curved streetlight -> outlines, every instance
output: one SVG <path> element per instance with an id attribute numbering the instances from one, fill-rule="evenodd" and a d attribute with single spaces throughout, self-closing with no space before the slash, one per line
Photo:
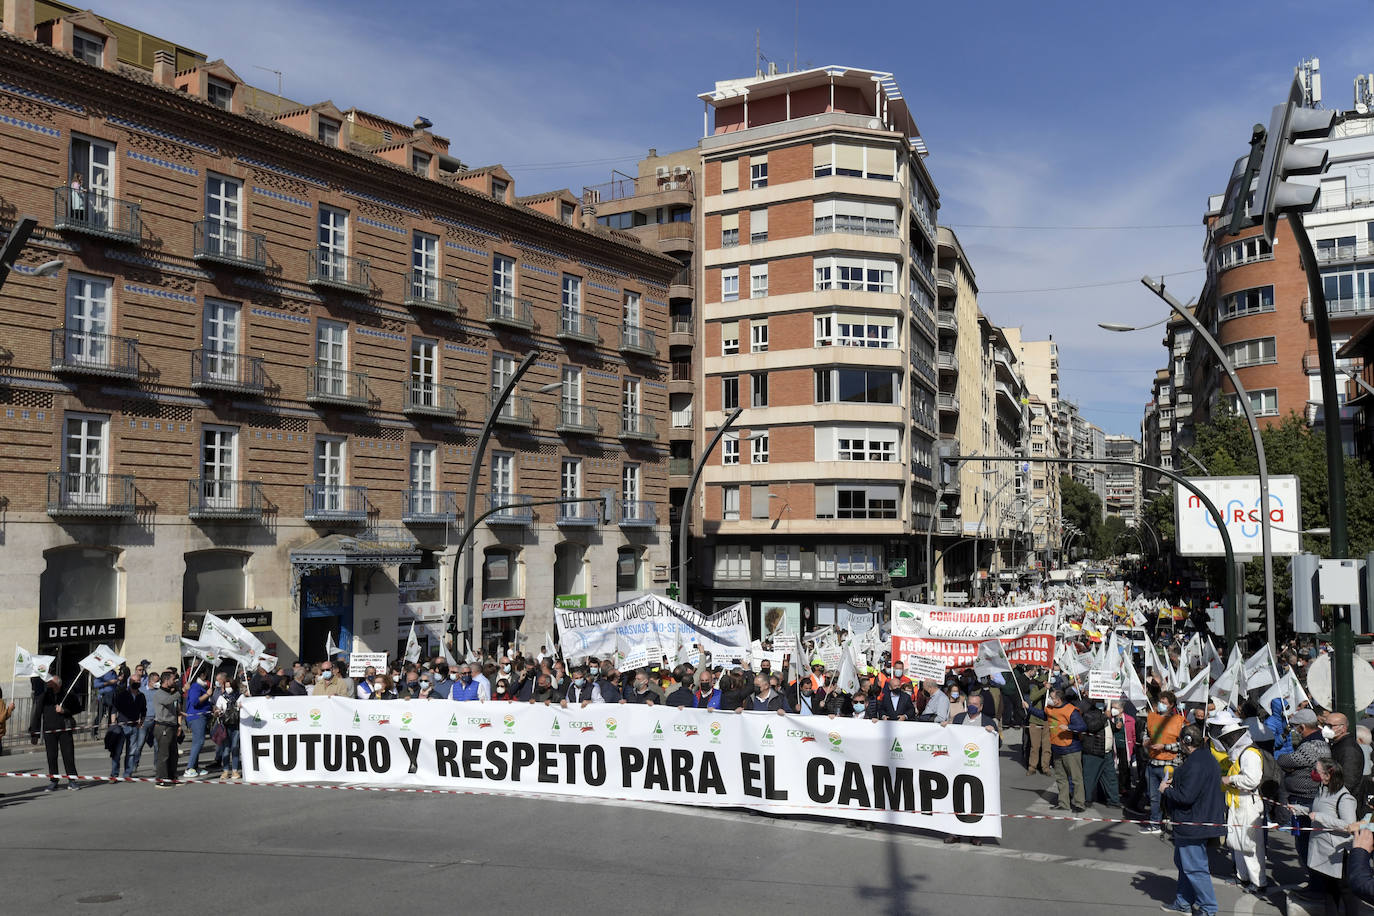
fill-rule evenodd
<path id="1" fill-rule="evenodd" d="M 1253 405 L 1245 388 L 1220 344 L 1191 311 L 1166 291 L 1163 280 L 1155 281 L 1149 275 L 1141 278 L 1142 284 L 1152 291 L 1192 328 L 1214 354 L 1231 383 L 1246 420 L 1256 452 L 1259 475 L 1261 519 L 1261 544 L 1264 574 L 1267 640 L 1271 654 L 1275 654 L 1276 648 L 1272 542 L 1270 511 L 1269 479 L 1265 451 Z M 1114 323 L 1098 323 L 1103 329 L 1118 332 L 1142 329 Z M 1142 327 L 1154 327 L 1164 321 Z"/>
<path id="2" fill-rule="evenodd" d="M 678 562 L 679 599 L 682 604 L 689 604 L 689 585 L 686 576 L 689 522 L 694 493 L 707 461 L 719 442 L 741 415 L 744 408 L 736 406 L 725 418 L 704 449 L 695 466 L 685 496 L 679 521 Z M 743 441 L 750 441 L 760 435 L 757 431 L 744 436 L 736 437 Z"/>

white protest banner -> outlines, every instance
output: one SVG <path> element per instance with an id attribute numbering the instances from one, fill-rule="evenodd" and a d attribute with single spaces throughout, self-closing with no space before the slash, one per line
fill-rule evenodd
<path id="1" fill-rule="evenodd" d="M 555 608 L 553 612 L 563 655 L 568 658 L 621 656 L 623 669 L 659 662 L 662 656 L 685 657 L 698 646 L 711 654 L 713 662 L 719 664 L 737 664 L 747 658 L 750 644 L 748 617 L 743 604 L 739 603 L 708 616 L 693 608 L 656 595 L 646 595 L 627 602 L 594 608 Z"/>
<path id="2" fill-rule="evenodd" d="M 892 631 L 893 637 L 892 654 L 895 659 L 915 655 L 940 658 L 951 668 L 967 667 L 977 659 L 979 643 L 993 639 L 1000 640 L 1009 663 L 1049 667 L 1054 657 L 1057 608 L 1053 602 L 1024 606 L 979 608 L 951 608 L 897 601 L 893 603 Z"/>
<path id="3" fill-rule="evenodd" d="M 46 681 L 51 676 L 51 667 L 55 661 L 55 656 L 39 655 L 33 655 L 23 648 L 16 646 L 14 669 L 14 678 L 29 677 L 38 677 Z"/>
<path id="4" fill-rule="evenodd" d="M 905 666 L 905 676 L 909 677 L 916 681 L 930 680 L 943 685 L 946 674 L 947 667 L 943 659 L 917 655 L 909 655 L 904 658 Z"/>
<path id="5" fill-rule="evenodd" d="M 1123 680 L 1120 672 L 1112 672 L 1105 670 L 1096 669 L 1088 672 L 1088 694 L 1090 699 L 1115 700 L 1120 698 L 1123 692 Z"/>
<path id="6" fill-rule="evenodd" d="M 633 800 L 717 807 L 745 807 L 767 812 L 863 820 L 986 838 L 1002 835 L 997 738 L 980 728 L 748 713 L 736 715 L 707 710 L 598 704 L 583 708 L 497 703 L 370 702 L 341 699 L 252 697 L 242 700 L 241 721 L 245 776 L 249 782 L 405 786 Z"/>
<path id="7" fill-rule="evenodd" d="M 372 667 L 379 672 L 383 672 L 387 669 L 388 653 L 384 652 L 361 653 L 356 652 L 350 655 L 348 677 L 353 678 L 364 676 L 368 667 Z"/>
<path id="8" fill-rule="evenodd" d="M 79 667 L 91 673 L 92 676 L 97 678 L 116 670 L 119 666 L 127 661 L 105 645 L 101 644 L 92 652 L 78 662 Z"/>

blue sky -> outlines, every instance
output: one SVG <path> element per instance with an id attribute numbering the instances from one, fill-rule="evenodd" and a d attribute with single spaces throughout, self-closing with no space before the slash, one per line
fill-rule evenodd
<path id="1" fill-rule="evenodd" d="M 273 89 L 277 78 L 254 65 L 283 71 L 284 94 L 305 103 L 329 99 L 407 121 L 424 114 L 470 165 L 503 162 L 516 177 L 518 193 L 603 183 L 615 167 L 627 169 L 652 146 L 663 152 L 696 144 L 703 110 L 696 96 L 718 80 L 752 74 L 756 27 L 764 54 L 785 67 L 796 53 L 802 67 L 840 64 L 894 72 L 932 154 L 926 161 L 942 194 L 941 223 L 956 227 L 978 277 L 981 306 L 993 321 L 1060 342 L 1061 393 L 1107 431 L 1137 435 L 1154 370 L 1166 362 L 1158 331 L 1114 335 L 1096 328 L 1100 320 L 1148 323 L 1164 316 L 1164 306 L 1136 281 L 1143 274 L 1164 275 L 1172 292 L 1186 302 L 1202 285 L 1201 219 L 1208 194 L 1221 191 L 1233 160 L 1246 151 L 1250 132 L 1286 94 L 1293 66 L 1306 56 L 1320 57 L 1326 108 L 1350 108 L 1353 75 L 1374 70 L 1374 31 L 1367 2 L 1299 2 L 1199 3 L 851 2 L 838 7 L 809 0 L 663 4 L 608 2 L 485 4 L 423 0 L 393 7 L 359 0 L 236 0 L 229 15 L 201 0 L 105 0 L 95 11 L 223 59 L 247 81 Z M 1169 228 L 1055 229 L 1068 226 Z"/>

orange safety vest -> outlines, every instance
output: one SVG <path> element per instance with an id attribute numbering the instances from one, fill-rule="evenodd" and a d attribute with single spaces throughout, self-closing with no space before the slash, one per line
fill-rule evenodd
<path id="1" fill-rule="evenodd" d="M 1071 745 L 1075 739 L 1075 734 L 1069 725 L 1070 718 L 1077 710 L 1073 705 L 1067 703 L 1059 707 L 1046 708 L 1045 711 L 1048 718 L 1048 722 L 1053 724 L 1051 736 L 1051 744 L 1055 746 L 1064 747 Z"/>
<path id="2" fill-rule="evenodd" d="M 1146 739 L 1146 748 L 1150 759 L 1160 761 L 1176 761 L 1178 754 L 1172 751 L 1155 751 L 1150 746 L 1154 744 L 1176 744 L 1185 722 L 1184 717 L 1172 711 L 1167 718 L 1156 711 L 1151 711 L 1147 716 Z"/>

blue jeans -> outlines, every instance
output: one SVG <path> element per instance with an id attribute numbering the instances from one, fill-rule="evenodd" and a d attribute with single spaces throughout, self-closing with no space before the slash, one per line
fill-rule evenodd
<path id="1" fill-rule="evenodd" d="M 146 745 L 147 737 L 153 727 L 153 719 L 149 717 L 144 720 L 143 726 L 139 727 L 134 737 L 126 762 L 126 776 L 131 775 L 137 770 L 141 760 L 141 756 Z"/>
<path id="2" fill-rule="evenodd" d="M 188 722 L 191 732 L 191 742 L 186 766 L 187 770 L 198 770 L 198 758 L 206 739 L 208 723 L 208 718 L 204 716 L 189 718 Z"/>
<path id="3" fill-rule="evenodd" d="M 226 728 L 226 737 L 222 747 L 228 749 L 225 754 L 226 762 L 226 769 L 237 772 L 242 770 L 241 759 L 240 728 L 236 726 L 231 728 Z"/>
<path id="4" fill-rule="evenodd" d="M 119 736 L 119 743 L 111 756 L 111 778 L 119 777 L 121 760 L 124 762 L 124 775 L 128 776 L 131 771 L 128 762 L 133 742 L 139 733 L 139 729 L 131 724 L 118 723 L 108 726 L 110 732 Z"/>
<path id="5" fill-rule="evenodd" d="M 1150 822 L 1156 826 L 1160 825 L 1162 818 L 1160 792 L 1160 785 L 1164 780 L 1166 767 L 1151 765 L 1146 765 L 1147 780 L 1150 808 Z"/>
<path id="6" fill-rule="evenodd" d="M 1175 839 L 1174 861 L 1178 868 L 1177 891 L 1173 906 L 1180 909 L 1186 909 L 1195 906 L 1209 916 L 1215 916 L 1218 908 L 1212 885 L 1205 840 L 1183 841 Z"/>

